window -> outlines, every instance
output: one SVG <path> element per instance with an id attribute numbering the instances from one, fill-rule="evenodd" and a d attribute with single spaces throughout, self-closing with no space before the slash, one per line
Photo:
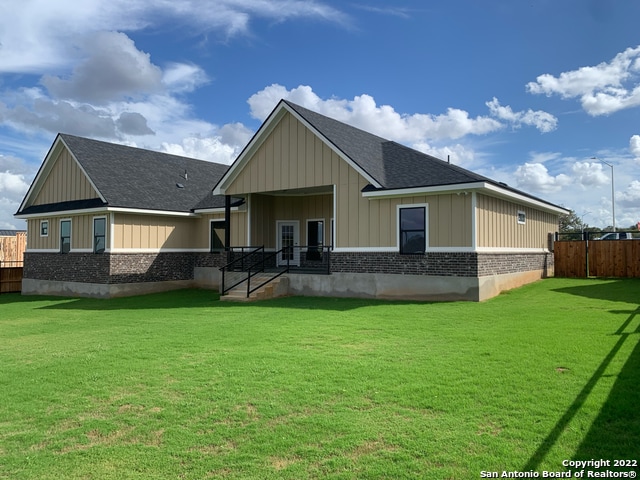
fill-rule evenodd
<path id="1" fill-rule="evenodd" d="M 308 246 L 307 251 L 307 259 L 312 260 L 322 260 L 322 253 L 324 245 L 324 220 L 307 220 L 307 242 Z"/>
<path id="2" fill-rule="evenodd" d="M 71 244 L 71 220 L 62 220 L 60 223 L 60 253 L 69 253 Z"/>
<path id="3" fill-rule="evenodd" d="M 42 237 L 46 237 L 48 236 L 49 226 L 49 221 L 47 220 L 41 220 L 40 223 L 40 236 Z"/>
<path id="4" fill-rule="evenodd" d="M 526 213 L 523 211 L 518 211 L 517 214 L 517 220 L 518 224 L 525 224 L 526 222 Z"/>
<path id="5" fill-rule="evenodd" d="M 106 241 L 106 218 L 94 218 L 94 228 L 93 251 L 95 253 L 102 253 L 105 251 Z"/>
<path id="6" fill-rule="evenodd" d="M 423 206 L 419 207 L 399 207 L 399 232 L 400 254 L 413 254 L 424 253 L 426 248 L 426 207 Z"/>
<path id="7" fill-rule="evenodd" d="M 211 241 L 210 250 L 213 253 L 219 253 L 225 250 L 225 233 L 226 225 L 225 221 L 211 221 L 210 243 Z"/>

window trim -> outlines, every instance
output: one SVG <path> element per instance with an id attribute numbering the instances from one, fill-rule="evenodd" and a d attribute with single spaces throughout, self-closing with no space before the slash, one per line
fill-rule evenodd
<path id="1" fill-rule="evenodd" d="M 107 251 L 107 230 L 108 232 L 107 225 L 108 225 L 106 216 L 94 216 L 92 224 L 92 240 L 93 238 L 92 252 L 95 254 L 101 254 Z M 101 252 L 96 250 L 96 237 L 95 224 L 96 220 L 100 220 L 100 219 L 104 220 L 104 248 Z"/>
<path id="2" fill-rule="evenodd" d="M 59 252 L 62 254 L 66 254 L 71 252 L 72 245 L 72 222 L 71 218 L 64 218 L 59 220 L 59 239 L 60 243 L 59 248 Z M 69 251 L 63 251 L 63 238 L 67 238 L 62 236 L 62 222 L 69 222 Z"/>
<path id="3" fill-rule="evenodd" d="M 221 239 L 222 248 L 218 249 L 213 249 L 213 224 L 218 223 L 222 224 L 225 229 L 226 227 L 226 223 L 225 219 L 216 219 L 209 219 L 209 253 L 221 253 L 227 250 L 224 244 L 224 238 Z"/>
<path id="4" fill-rule="evenodd" d="M 517 223 L 522 225 L 526 224 L 526 212 L 527 211 L 519 210 L 517 212 Z"/>
<path id="5" fill-rule="evenodd" d="M 429 249 L 429 225 L 428 221 L 429 217 L 429 203 L 420 203 L 418 204 L 398 204 L 396 208 L 396 247 L 398 252 L 403 255 L 418 255 L 422 253 L 405 253 L 402 251 L 401 236 L 401 227 L 400 212 L 402 209 L 417 208 L 424 208 L 424 240 L 425 244 L 423 253 Z"/>
<path id="6" fill-rule="evenodd" d="M 40 220 L 40 237 L 48 237 L 49 235 L 49 220 Z M 44 234 L 43 233 L 43 226 L 46 226 L 46 230 Z"/>
<path id="7" fill-rule="evenodd" d="M 313 222 L 322 222 L 322 241 L 321 246 L 324 248 L 326 245 L 326 220 L 323 218 L 313 218 L 311 219 L 306 219 L 306 245 L 307 247 L 311 246 L 309 239 L 309 224 Z"/>

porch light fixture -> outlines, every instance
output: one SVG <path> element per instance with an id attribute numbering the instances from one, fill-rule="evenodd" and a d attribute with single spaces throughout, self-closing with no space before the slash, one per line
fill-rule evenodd
<path id="1" fill-rule="evenodd" d="M 607 162 L 596 157 L 592 157 L 593 160 L 596 160 L 610 167 L 611 169 L 611 198 L 612 204 L 613 232 L 616 232 L 615 208 L 614 182 L 614 166 Z"/>

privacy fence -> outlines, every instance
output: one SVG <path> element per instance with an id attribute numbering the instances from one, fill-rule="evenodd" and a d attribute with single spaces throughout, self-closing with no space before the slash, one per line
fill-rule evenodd
<path id="1" fill-rule="evenodd" d="M 22 262 L 0 262 L 0 294 L 5 293 L 21 292 L 21 288 L 23 275 L 23 269 Z"/>
<path id="2" fill-rule="evenodd" d="M 640 238 L 633 237 L 622 240 L 600 240 L 599 237 L 604 235 L 604 232 L 586 232 L 582 234 L 562 234 L 556 233 L 554 244 L 554 254 L 555 276 L 560 277 L 582 278 L 589 277 L 628 277 L 640 278 Z"/>

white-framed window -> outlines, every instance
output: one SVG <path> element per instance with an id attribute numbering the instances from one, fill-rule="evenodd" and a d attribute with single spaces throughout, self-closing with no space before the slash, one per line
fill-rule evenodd
<path id="1" fill-rule="evenodd" d="M 428 209 L 428 204 L 416 204 L 414 205 L 398 205 L 398 245 L 400 254 L 421 254 L 425 252 L 428 245 L 428 223 L 427 219 Z"/>
<path id="2" fill-rule="evenodd" d="M 517 223 L 520 224 L 525 224 L 526 222 L 526 212 L 524 211 L 519 210 L 517 213 Z"/>
<path id="3" fill-rule="evenodd" d="M 49 221 L 47 220 L 41 220 L 40 223 L 40 236 L 43 237 L 48 237 L 49 233 Z"/>
<path id="4" fill-rule="evenodd" d="M 225 220 L 210 220 L 210 252 L 215 253 L 219 253 L 225 251 L 225 236 L 226 224 Z"/>
<path id="5" fill-rule="evenodd" d="M 104 253 L 106 246 L 106 217 L 94 217 L 93 222 L 93 253 Z"/>
<path id="6" fill-rule="evenodd" d="M 71 219 L 64 219 L 60 221 L 60 253 L 66 254 L 70 252 L 71 246 Z"/>

